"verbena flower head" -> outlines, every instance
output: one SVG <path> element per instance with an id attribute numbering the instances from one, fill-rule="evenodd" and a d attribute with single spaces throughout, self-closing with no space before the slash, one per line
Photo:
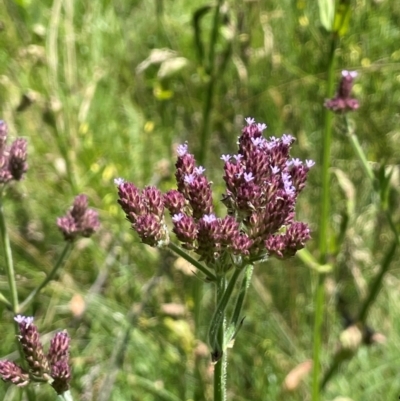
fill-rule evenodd
<path id="1" fill-rule="evenodd" d="M 20 367 L 13 362 L 8 360 L 0 360 L 0 376 L 3 381 L 12 383 L 17 386 L 22 387 L 29 384 L 29 374 Z"/>
<path id="2" fill-rule="evenodd" d="M 358 100 L 352 97 L 351 94 L 352 89 L 354 80 L 357 75 L 357 71 L 352 71 L 342 70 L 342 77 L 338 87 L 337 93 L 333 99 L 329 99 L 325 101 L 325 107 L 335 112 L 340 113 L 357 110 L 359 108 L 359 104 Z"/>
<path id="3" fill-rule="evenodd" d="M 78 236 L 89 237 L 100 228 L 100 223 L 98 218 L 98 214 L 95 210 L 88 208 L 88 200 L 86 195 L 80 194 L 75 199 L 73 205 L 67 213 L 66 215 L 57 219 L 57 225 L 63 234 L 66 241 L 72 241 L 78 237 Z"/>
<path id="4" fill-rule="evenodd" d="M 187 143 L 179 146 L 175 173 L 177 188 L 169 191 L 163 195 L 155 188 L 146 188 L 141 191 L 133 184 L 120 179 L 116 180 L 118 188 L 119 202 L 132 226 L 144 243 L 154 246 L 167 243 L 168 234 L 164 221 L 164 209 L 168 210 L 172 218 L 173 230 L 183 248 L 194 251 L 209 266 L 219 270 L 232 263 L 241 264 L 261 260 L 270 255 L 280 258 L 292 256 L 303 247 L 310 236 L 310 230 L 307 224 L 295 221 L 295 207 L 298 195 L 305 186 L 307 175 L 314 162 L 309 160 L 305 162 L 290 157 L 290 150 L 295 138 L 289 135 L 284 135 L 280 138 L 264 138 L 263 133 L 266 128 L 266 124 L 258 124 L 250 117 L 239 138 L 237 155 L 222 155 L 226 188 L 222 201 L 227 208 L 227 215 L 221 218 L 216 216 L 214 211 L 211 184 L 204 174 L 205 170 L 202 166 L 197 166 L 194 155 L 189 152 Z"/>
<path id="5" fill-rule="evenodd" d="M 13 180 L 17 180 L 18 181 L 22 179 L 28 168 L 27 159 L 27 140 L 20 138 L 15 139 L 11 145 L 12 146 L 7 146 L 6 141 L 7 141 L 8 129 L 7 125 L 4 121 L 0 120 L 0 184 L 4 184 Z"/>
<path id="6" fill-rule="evenodd" d="M 43 347 L 40 341 L 38 330 L 36 326 L 33 322 L 33 317 L 27 317 L 19 315 L 14 318 L 19 328 L 19 333 L 18 338 L 20 342 L 24 356 L 29 368 L 29 373 L 13 362 L 6 360 L 0 361 L 0 377 L 5 381 L 21 387 L 26 385 L 30 382 L 49 382 L 58 394 L 62 394 L 68 390 L 71 377 L 71 370 L 69 364 L 69 348 L 70 338 L 66 332 L 60 332 L 56 333 L 51 342 L 49 351 L 47 355 L 44 354 Z"/>

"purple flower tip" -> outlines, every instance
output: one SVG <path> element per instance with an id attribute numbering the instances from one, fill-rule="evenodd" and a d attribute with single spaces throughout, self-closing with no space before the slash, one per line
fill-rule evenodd
<path id="1" fill-rule="evenodd" d="M 227 161 L 228 163 L 231 157 L 230 155 L 222 155 L 220 159 L 224 161 L 226 163 Z"/>
<path id="2" fill-rule="evenodd" d="M 343 70 L 342 73 L 342 77 L 345 77 L 350 76 L 352 78 L 356 78 L 358 74 L 357 71 L 353 71 Z"/>
<path id="3" fill-rule="evenodd" d="M 216 216 L 214 214 L 210 214 L 208 215 L 204 215 L 203 218 L 202 218 L 205 223 L 211 223 L 215 221 L 216 221 Z"/>
<path id="4" fill-rule="evenodd" d="M 306 166 L 309 168 L 313 167 L 315 165 L 315 161 L 306 159 Z"/>
<path id="5" fill-rule="evenodd" d="M 280 168 L 276 166 L 271 166 L 271 170 L 273 174 L 278 174 L 280 172 Z"/>
<path id="6" fill-rule="evenodd" d="M 246 182 L 250 182 L 250 181 L 254 180 L 254 177 L 252 173 L 251 172 L 249 173 L 244 173 L 243 175 L 244 179 Z"/>
<path id="7" fill-rule="evenodd" d="M 285 145 L 289 145 L 294 141 L 294 137 L 289 134 L 283 134 L 282 137 L 282 141 Z"/>
<path id="8" fill-rule="evenodd" d="M 176 223 L 177 222 L 178 222 L 182 220 L 184 216 L 183 213 L 177 213 L 179 214 L 174 214 L 172 217 L 172 221 Z"/>
<path id="9" fill-rule="evenodd" d="M 202 166 L 198 166 L 200 167 L 195 167 L 194 172 L 196 173 L 194 174 L 201 175 L 207 170 Z"/>
<path id="10" fill-rule="evenodd" d="M 119 186 L 125 183 L 125 179 L 124 179 L 120 177 L 119 178 L 115 178 L 114 180 L 114 184 L 118 186 Z"/>
<path id="11" fill-rule="evenodd" d="M 260 132 L 263 132 L 267 127 L 268 126 L 264 123 L 259 123 L 258 122 L 257 127 Z"/>
<path id="12" fill-rule="evenodd" d="M 259 137 L 255 138 L 251 138 L 251 140 L 254 146 L 259 147 L 261 144 L 262 146 L 263 140 L 263 138 L 262 137 Z"/>
<path id="13" fill-rule="evenodd" d="M 251 125 L 255 123 L 255 119 L 250 117 L 246 117 L 248 118 L 245 118 L 245 120 L 247 124 L 247 125 Z"/>
<path id="14" fill-rule="evenodd" d="M 304 163 L 298 158 L 292 158 L 294 159 L 290 159 L 287 163 L 288 168 L 289 167 L 292 166 L 298 167 L 302 165 Z"/>
<path id="15" fill-rule="evenodd" d="M 187 155 L 188 149 L 188 145 L 189 144 L 185 143 L 180 145 L 177 147 L 177 153 L 179 157 L 183 157 L 186 153 Z"/>
<path id="16" fill-rule="evenodd" d="M 18 315 L 14 317 L 14 320 L 19 324 L 25 323 L 23 324 L 25 324 L 27 328 L 33 323 L 34 319 L 33 317 L 26 317 L 22 315 Z"/>
<path id="17" fill-rule="evenodd" d="M 186 176 L 185 174 L 184 181 L 185 183 L 189 184 L 189 185 L 193 183 L 195 179 L 195 175 L 193 174 L 187 174 Z"/>

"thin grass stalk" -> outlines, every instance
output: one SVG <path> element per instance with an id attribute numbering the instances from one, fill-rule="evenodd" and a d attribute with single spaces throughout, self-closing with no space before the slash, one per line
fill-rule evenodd
<path id="1" fill-rule="evenodd" d="M 12 253 L 10 241 L 6 225 L 3 204 L 2 194 L 0 194 L 0 229 L 2 245 L 4 250 L 5 262 L 5 271 L 7 278 L 10 294 L 11 301 L 10 304 L 11 309 L 14 315 L 18 314 L 19 307 L 18 292 L 15 279 L 15 274 Z M 14 321 L 15 339 L 22 364 L 26 367 L 26 363 L 24 359 L 24 356 L 20 342 L 18 341 L 19 329 L 17 322 Z M 36 399 L 35 394 L 32 388 L 26 387 L 25 391 L 29 401 L 35 401 Z"/>
<path id="2" fill-rule="evenodd" d="M 11 307 L 14 314 L 17 314 L 19 306 L 18 293 L 15 278 L 15 274 L 12 254 L 10 241 L 6 225 L 5 217 L 4 212 L 3 201 L 0 196 L 0 230 L 1 234 L 2 246 L 4 250 L 5 264 L 5 272 L 7 277 L 8 285 L 10 291 Z"/>
<path id="3" fill-rule="evenodd" d="M 381 287 L 383 278 L 387 272 L 394 257 L 398 244 L 398 239 L 395 239 L 386 254 L 382 262 L 378 273 L 372 282 L 369 287 L 368 295 L 362 304 L 356 321 L 362 324 L 365 323 L 370 308 L 373 304 L 378 294 Z M 346 359 L 342 359 L 334 358 L 334 359 L 325 374 L 321 382 L 320 387 L 321 390 L 324 390 L 327 384 L 330 380 L 337 372 L 339 368 Z"/>
<path id="4" fill-rule="evenodd" d="M 326 109 L 324 111 L 324 125 L 322 143 L 322 194 L 320 206 L 319 231 L 318 243 L 320 264 L 326 264 L 327 260 L 328 244 L 328 232 L 330 205 L 330 176 L 331 154 L 332 128 L 332 113 Z M 320 397 L 320 360 L 322 337 L 322 325 L 324 312 L 325 284 L 325 273 L 317 272 L 317 285 L 315 293 L 315 304 L 314 331 L 313 338 L 314 342 L 313 347 L 313 362 L 312 385 L 312 401 L 318 401 Z M 337 37 L 333 34 L 331 40 L 328 64 L 327 99 L 332 95 L 334 89 L 335 75 L 335 67 L 336 61 L 335 52 L 337 44 Z"/>
<path id="5" fill-rule="evenodd" d="M 344 117 L 346 127 L 347 135 L 350 139 L 350 143 L 356 155 L 360 161 L 364 172 L 373 185 L 376 190 L 375 181 L 375 177 L 372 168 L 368 162 L 364 152 L 358 139 L 358 137 L 355 133 L 353 128 L 351 126 L 347 113 Z"/>
<path id="6" fill-rule="evenodd" d="M 397 247 L 399 244 L 397 236 L 388 251 L 382 263 L 379 271 L 369 288 L 368 295 L 362 304 L 358 316 L 358 322 L 364 323 L 368 315 L 368 311 L 374 302 L 381 288 L 383 279 L 389 268 L 395 254 Z"/>
<path id="7" fill-rule="evenodd" d="M 134 311 L 132 309 L 127 315 L 127 326 L 124 330 L 120 332 L 120 335 L 116 342 L 110 361 L 106 376 L 100 388 L 98 395 L 98 401 L 107 401 L 110 399 L 117 375 L 123 365 L 131 334 L 142 312 L 147 306 L 155 289 L 156 289 L 164 271 L 163 267 L 160 267 L 156 274 L 152 277 L 143 290 L 142 301 L 140 304 L 138 309 Z"/>
<path id="8" fill-rule="evenodd" d="M 61 22 L 61 12 L 63 1 L 61 0 L 54 0 L 51 10 L 51 15 L 49 27 L 49 31 L 47 36 L 46 49 L 48 57 L 48 89 L 50 93 L 55 99 L 62 100 L 64 105 L 68 105 L 70 101 L 68 97 L 63 96 L 62 92 L 59 85 L 58 74 L 59 74 L 58 39 L 59 30 Z M 74 192 L 79 192 L 76 185 L 76 180 L 73 173 L 74 171 L 70 155 L 70 150 L 65 138 L 65 133 L 70 131 L 66 126 L 66 119 L 61 115 L 54 115 L 55 123 L 53 127 L 58 148 L 65 162 L 66 166 L 68 180 Z M 50 106 L 50 113 L 54 112 L 52 111 Z"/>

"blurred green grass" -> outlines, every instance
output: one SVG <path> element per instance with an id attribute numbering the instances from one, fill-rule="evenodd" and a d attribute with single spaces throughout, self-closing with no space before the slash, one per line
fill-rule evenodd
<path id="1" fill-rule="evenodd" d="M 92 240 L 79 241 L 58 282 L 51 283 L 30 310 L 43 333 L 66 327 L 73 338 L 73 392 L 78 400 L 95 400 L 117 337 L 127 325 L 126 314 L 141 301 L 141 290 L 163 262 L 164 256 L 140 244 L 116 204 L 115 177 L 123 177 L 139 185 L 156 184 L 167 190 L 173 185 L 174 144 L 188 141 L 192 151 L 198 151 L 206 77 L 203 63 L 194 44 L 193 15 L 207 1 L 130 1 L 106 0 L 93 2 L 53 1 L 29 2 L 5 0 L 0 12 L 0 115 L 9 125 L 12 136 L 22 135 L 29 140 L 29 170 L 26 180 L 12 188 L 6 203 L 21 296 L 26 295 L 50 268 L 62 248 L 62 238 L 55 225 L 56 217 L 62 215 L 77 193 L 85 192 L 102 217 L 103 231 Z M 319 161 L 327 58 L 327 35 L 320 26 L 316 2 L 274 1 L 228 1 L 217 49 L 218 75 L 212 119 L 212 137 L 206 169 L 218 193 L 223 193 L 220 154 L 233 152 L 245 116 L 267 123 L 269 136 L 290 132 L 298 139 L 294 147 L 295 156 Z M 299 363 L 312 357 L 313 275 L 297 258 L 282 262 L 271 261 L 257 267 L 255 274 L 258 285 L 249 292 L 245 313 L 247 319 L 230 355 L 228 384 L 230 400 L 309 400 L 309 378 L 293 395 L 281 392 L 284 377 Z M 356 69 L 359 73 L 354 90 L 362 105 L 351 117 L 370 161 L 396 167 L 395 182 L 398 188 L 400 72 L 400 3 L 392 1 L 354 1 L 350 28 L 338 51 L 338 78 L 341 69 Z M 168 265 L 161 283 L 133 330 L 122 370 L 118 374 L 112 400 L 158 400 L 141 379 L 147 379 L 185 401 L 191 398 L 197 385 L 192 369 L 197 357 L 201 360 L 204 390 L 209 399 L 212 384 L 208 354 L 197 354 L 191 314 L 193 307 L 189 289 L 195 279 Z M 343 288 L 354 311 L 388 244 L 389 233 L 376 211 L 376 202 L 346 139 L 335 133 L 333 151 L 333 167 L 347 176 L 355 192 L 355 205 L 349 217 L 351 222 L 341 250 L 332 240 L 330 252 L 340 252 L 332 286 Z M 349 365 L 344 366 L 328 387 L 324 399 L 346 396 L 354 400 L 396 400 L 400 394 L 398 378 L 400 331 L 399 269 L 395 262 L 369 318 L 369 324 L 388 338 L 385 345 L 362 348 Z M 317 231 L 319 171 L 318 163 L 299 202 L 298 215 Z M 328 292 L 325 324 L 323 362 L 325 367 L 337 344 L 342 325 L 336 311 L 333 292 Z M 337 234 L 349 204 L 349 191 L 334 177 L 332 195 L 332 234 Z M 1 308 L 1 357 L 15 350 L 10 313 Z M 204 289 L 202 328 L 204 340 L 212 309 L 211 290 Z M 186 313 L 172 318 L 161 312 L 164 303 L 184 304 Z M 200 22 L 206 50 L 212 14 L 207 14 Z M 18 399 L 13 389 L 0 385 L 0 399 Z M 73 315 L 82 300 L 86 300 L 86 309 L 82 316 Z M 7 294 L 5 277 L 0 273 L 0 290 Z M 45 388 L 39 390 L 42 400 L 51 399 Z M 398 205 L 398 193 L 393 193 L 393 205 Z M 307 247 L 313 252 L 316 246 L 313 240 Z M 164 63 L 153 60 L 161 53 Z"/>

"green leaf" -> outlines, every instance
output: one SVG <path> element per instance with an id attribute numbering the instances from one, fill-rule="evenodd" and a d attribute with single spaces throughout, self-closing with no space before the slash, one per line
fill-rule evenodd
<path id="1" fill-rule="evenodd" d="M 318 0 L 319 14 L 320 19 L 322 26 L 327 30 L 325 31 L 331 32 L 332 30 L 334 18 L 335 9 L 335 5 L 334 0 Z"/>
<path id="2" fill-rule="evenodd" d="M 337 34 L 339 37 L 343 36 L 347 33 L 349 26 L 351 14 L 351 5 L 350 0 L 339 0 L 336 4 L 334 20 L 333 27 L 333 32 Z"/>

